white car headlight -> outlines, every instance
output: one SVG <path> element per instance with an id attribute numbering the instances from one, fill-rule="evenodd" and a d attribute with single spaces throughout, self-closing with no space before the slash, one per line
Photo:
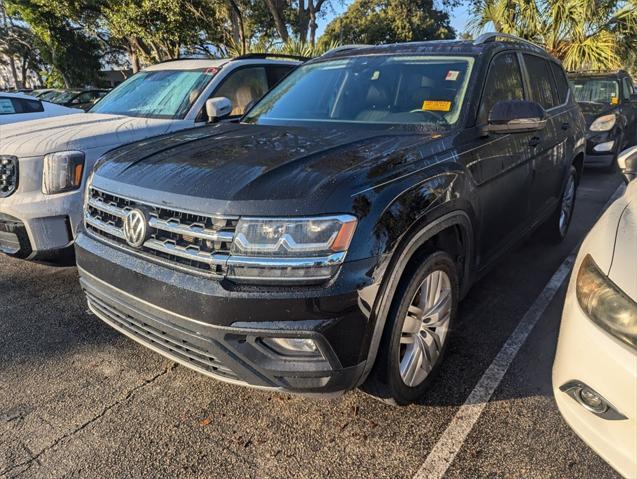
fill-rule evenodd
<path id="1" fill-rule="evenodd" d="M 612 129 L 615 125 L 617 116 L 613 113 L 599 117 L 595 120 L 593 122 L 590 127 L 590 131 L 601 132 L 608 131 Z"/>
<path id="2" fill-rule="evenodd" d="M 589 254 L 582 261 L 578 274 L 576 284 L 576 294 L 580 306 L 590 319 L 612 335 L 634 347 L 637 347 L 637 303 L 630 298 L 601 271 Z"/>
<path id="3" fill-rule="evenodd" d="M 349 215 L 302 218 L 241 218 L 238 222 L 228 264 L 230 278 L 237 281 L 255 283 L 272 282 L 301 283 L 324 281 L 332 277 L 344 260 L 357 224 L 356 218 Z"/>
<path id="4" fill-rule="evenodd" d="M 50 195 L 79 189 L 82 183 L 85 161 L 85 156 L 83 152 L 77 151 L 67 151 L 48 154 L 44 157 L 44 163 L 42 187 L 42 193 Z"/>

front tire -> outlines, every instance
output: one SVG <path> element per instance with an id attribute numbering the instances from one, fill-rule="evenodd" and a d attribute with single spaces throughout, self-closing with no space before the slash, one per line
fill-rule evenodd
<path id="1" fill-rule="evenodd" d="M 395 295 L 389 314 L 374 367 L 363 389 L 383 401 L 395 405 L 404 405 L 418 400 L 424 393 L 438 369 L 447 348 L 457 313 L 459 297 L 459 284 L 456 264 L 448 253 L 439 251 L 426 257 L 423 262 L 417 264 L 405 271 Z"/>
<path id="2" fill-rule="evenodd" d="M 566 183 L 561 196 L 560 201 L 555 211 L 544 225 L 543 229 L 548 240 L 552 243 L 559 243 L 564 240 L 568 232 L 571 223 L 575 205 L 578 175 L 575 166 L 571 165 Z"/>

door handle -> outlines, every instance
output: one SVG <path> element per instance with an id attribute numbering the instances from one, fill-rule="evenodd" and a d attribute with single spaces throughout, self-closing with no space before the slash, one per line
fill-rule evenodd
<path id="1" fill-rule="evenodd" d="M 561 129 L 566 131 L 567 130 L 570 128 L 570 123 L 566 122 L 565 122 L 561 124 Z"/>
<path id="2" fill-rule="evenodd" d="M 534 147 L 538 146 L 541 142 L 541 141 L 540 137 L 536 136 L 533 136 L 529 141 L 529 146 Z"/>

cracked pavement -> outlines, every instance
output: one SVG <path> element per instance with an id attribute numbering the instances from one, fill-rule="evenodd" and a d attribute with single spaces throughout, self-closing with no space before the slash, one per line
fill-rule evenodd
<path id="1" fill-rule="evenodd" d="M 127 339 L 88 313 L 74 268 L 29 263 L 0 256 L 0 478 L 114 478 L 137 477 L 170 478 L 393 478 L 412 477 L 501 347 L 558 266 L 581 239 L 621 180 L 617 176 L 588 171 L 579 193 L 574 223 L 566 243 L 552 248 L 534 238 L 509 255 L 472 290 L 461 306 L 461 317 L 444 366 L 422 403 L 403 408 L 390 407 L 355 391 L 337 399 L 321 400 L 262 392 L 217 382 L 177 365 Z M 552 397 L 550 375 L 564 291 L 560 292 L 525 344 L 448 471 L 447 477 L 538 477 L 616 477 L 615 473 L 574 435 L 559 416 Z"/>

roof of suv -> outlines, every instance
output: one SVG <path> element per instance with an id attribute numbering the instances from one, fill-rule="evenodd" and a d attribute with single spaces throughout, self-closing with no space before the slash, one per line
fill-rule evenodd
<path id="1" fill-rule="evenodd" d="M 506 50 L 513 49 L 541 54 L 548 58 L 552 58 L 546 51 L 539 46 L 519 38 L 507 35 L 490 33 L 482 36 L 475 40 L 444 40 L 398 43 L 374 46 L 370 45 L 354 45 L 337 47 L 315 60 L 322 60 L 357 56 L 385 54 L 439 54 L 468 55 L 474 56 L 483 54 L 494 53 L 500 50 Z"/>
<path id="2" fill-rule="evenodd" d="M 238 61 L 248 61 L 251 63 L 279 63 L 298 64 L 298 61 L 287 59 L 279 59 L 276 57 L 271 57 L 274 59 L 257 58 L 240 57 L 236 58 L 212 59 L 185 59 L 168 61 L 155 64 L 144 69 L 144 71 L 158 71 L 170 69 L 173 70 L 195 70 L 209 68 L 220 68 L 229 62 Z"/>
<path id="3" fill-rule="evenodd" d="M 629 77 L 628 73 L 623 70 L 617 70 L 615 71 L 576 71 L 568 72 L 569 77 L 574 78 L 620 78 Z"/>

